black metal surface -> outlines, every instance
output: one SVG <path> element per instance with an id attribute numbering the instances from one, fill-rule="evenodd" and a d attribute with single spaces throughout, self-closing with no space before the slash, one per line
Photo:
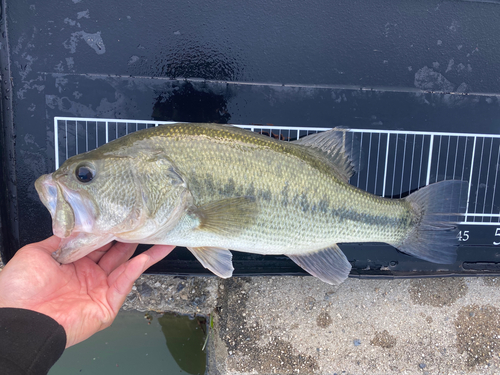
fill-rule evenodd
<path id="1" fill-rule="evenodd" d="M 51 234 L 50 215 L 39 201 L 33 183 L 41 174 L 52 172 L 54 167 L 54 140 L 52 122 L 54 116 L 96 117 L 324 127 L 343 126 L 363 128 L 500 133 L 500 5 L 496 2 L 448 1 L 318 1 L 275 3 L 262 0 L 252 2 L 210 1 L 199 4 L 182 1 L 79 1 L 4 0 L 2 20 L 8 24 L 1 37 L 3 148 L 3 182 L 8 195 L 3 197 L 2 224 L 7 235 L 3 237 L 2 256 L 8 260 L 21 245 L 45 238 Z M 358 275 L 404 275 L 482 272 L 477 265 L 464 271 L 462 262 L 498 263 L 499 249 L 486 241 L 482 246 L 461 247 L 457 264 L 445 267 L 420 261 L 400 253 L 388 246 L 343 246 Z M 302 273 L 286 258 L 235 254 L 236 274 Z M 178 251 L 151 270 L 162 273 L 196 273 L 205 271 L 187 252 Z"/>
<path id="2" fill-rule="evenodd" d="M 1 89 L 0 110 L 0 122 L 1 126 L 0 137 L 0 155 L 1 159 L 0 164 L 0 254 L 3 259 L 10 259 L 19 247 L 19 228 L 17 204 L 17 180 L 16 161 L 15 142 L 16 136 L 13 119 L 13 88 L 14 83 L 10 66 L 10 61 L 8 37 L 6 6 L 5 0 L 2 0 L 0 11 L 0 80 Z"/>

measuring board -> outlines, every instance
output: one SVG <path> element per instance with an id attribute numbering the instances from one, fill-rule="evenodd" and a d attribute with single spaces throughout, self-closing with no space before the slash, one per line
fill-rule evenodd
<path id="1" fill-rule="evenodd" d="M 497 192 L 500 176 L 500 135 L 486 134 L 429 132 L 364 129 L 344 129 L 347 142 L 358 145 L 359 155 L 352 155 L 358 164 L 358 170 L 350 179 L 351 184 L 376 195 L 392 198 L 400 198 L 428 184 L 444 180 L 460 180 L 468 182 L 466 211 L 460 216 L 458 239 L 461 245 L 472 248 L 476 246 L 496 248 L 500 246 L 500 196 Z M 65 160 L 74 155 L 91 150 L 115 139 L 138 130 L 174 122 L 62 117 L 54 117 L 55 154 L 55 168 L 57 169 Z M 307 135 L 327 130 L 328 128 L 269 126 L 256 125 L 233 125 L 285 141 L 293 141 Z"/>

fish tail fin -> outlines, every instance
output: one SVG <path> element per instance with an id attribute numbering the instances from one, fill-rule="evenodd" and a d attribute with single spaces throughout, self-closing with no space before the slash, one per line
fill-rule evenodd
<path id="1" fill-rule="evenodd" d="M 409 195 L 405 200 L 410 203 L 418 218 L 418 225 L 411 231 L 403 242 L 395 245 L 400 251 L 430 262 L 442 264 L 450 264 L 456 262 L 458 242 L 456 238 L 458 230 L 457 224 L 465 209 L 467 202 L 467 191 L 468 183 L 464 181 L 450 180 L 438 182 L 425 187 Z"/>

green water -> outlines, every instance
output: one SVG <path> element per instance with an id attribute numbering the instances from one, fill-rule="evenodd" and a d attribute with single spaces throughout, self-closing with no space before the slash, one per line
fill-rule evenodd
<path id="1" fill-rule="evenodd" d="M 87 340 L 66 350 L 58 361 L 50 371 L 48 375 L 94 374 L 93 375 L 124 374 L 204 374 L 206 366 L 206 353 L 201 350 L 205 339 L 205 326 L 204 319 L 200 318 L 190 319 L 189 317 L 170 314 L 154 316 L 148 315 L 149 319 L 145 319 L 145 313 L 120 311 L 112 326 L 103 331 L 99 332 Z"/>

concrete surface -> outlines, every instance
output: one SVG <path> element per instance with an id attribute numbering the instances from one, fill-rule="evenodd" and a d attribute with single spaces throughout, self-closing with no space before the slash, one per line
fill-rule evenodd
<path id="1" fill-rule="evenodd" d="M 500 278 L 438 278 L 395 280 L 371 280 L 349 279 L 338 287 L 333 287 L 311 277 L 262 277 L 221 279 L 213 277 L 180 277 L 144 275 L 135 284 L 123 308 L 143 311 L 174 312 L 185 314 L 214 314 L 214 328 L 210 333 L 207 373 L 211 375 L 242 374 L 489 374 L 500 374 Z"/>
<path id="2" fill-rule="evenodd" d="M 338 287 L 333 287 L 311 277 L 264 277 L 219 279 L 215 278 L 188 278 L 153 276 L 142 276 L 123 307 L 130 309 L 206 314 L 213 313 L 215 326 L 210 336 L 208 374 L 460 374 L 500 374 L 500 278 L 439 278 L 400 280 L 368 280 L 350 279 Z"/>
<path id="3" fill-rule="evenodd" d="M 217 306 L 215 332 L 211 354 L 216 356 L 210 362 L 209 374 L 410 374 L 500 374 L 500 317 L 499 278 L 452 278 L 397 280 L 368 280 L 350 279 L 338 287 L 330 286 L 310 277 L 259 277 L 255 278 L 233 278 L 220 282 Z"/>
<path id="4" fill-rule="evenodd" d="M 217 302 L 219 281 L 217 277 L 184 277 L 149 275 L 142 275 L 135 283 L 122 308 L 125 310 L 131 310 L 163 312 L 173 312 L 181 314 L 194 315 L 208 315 L 214 311 Z"/>

